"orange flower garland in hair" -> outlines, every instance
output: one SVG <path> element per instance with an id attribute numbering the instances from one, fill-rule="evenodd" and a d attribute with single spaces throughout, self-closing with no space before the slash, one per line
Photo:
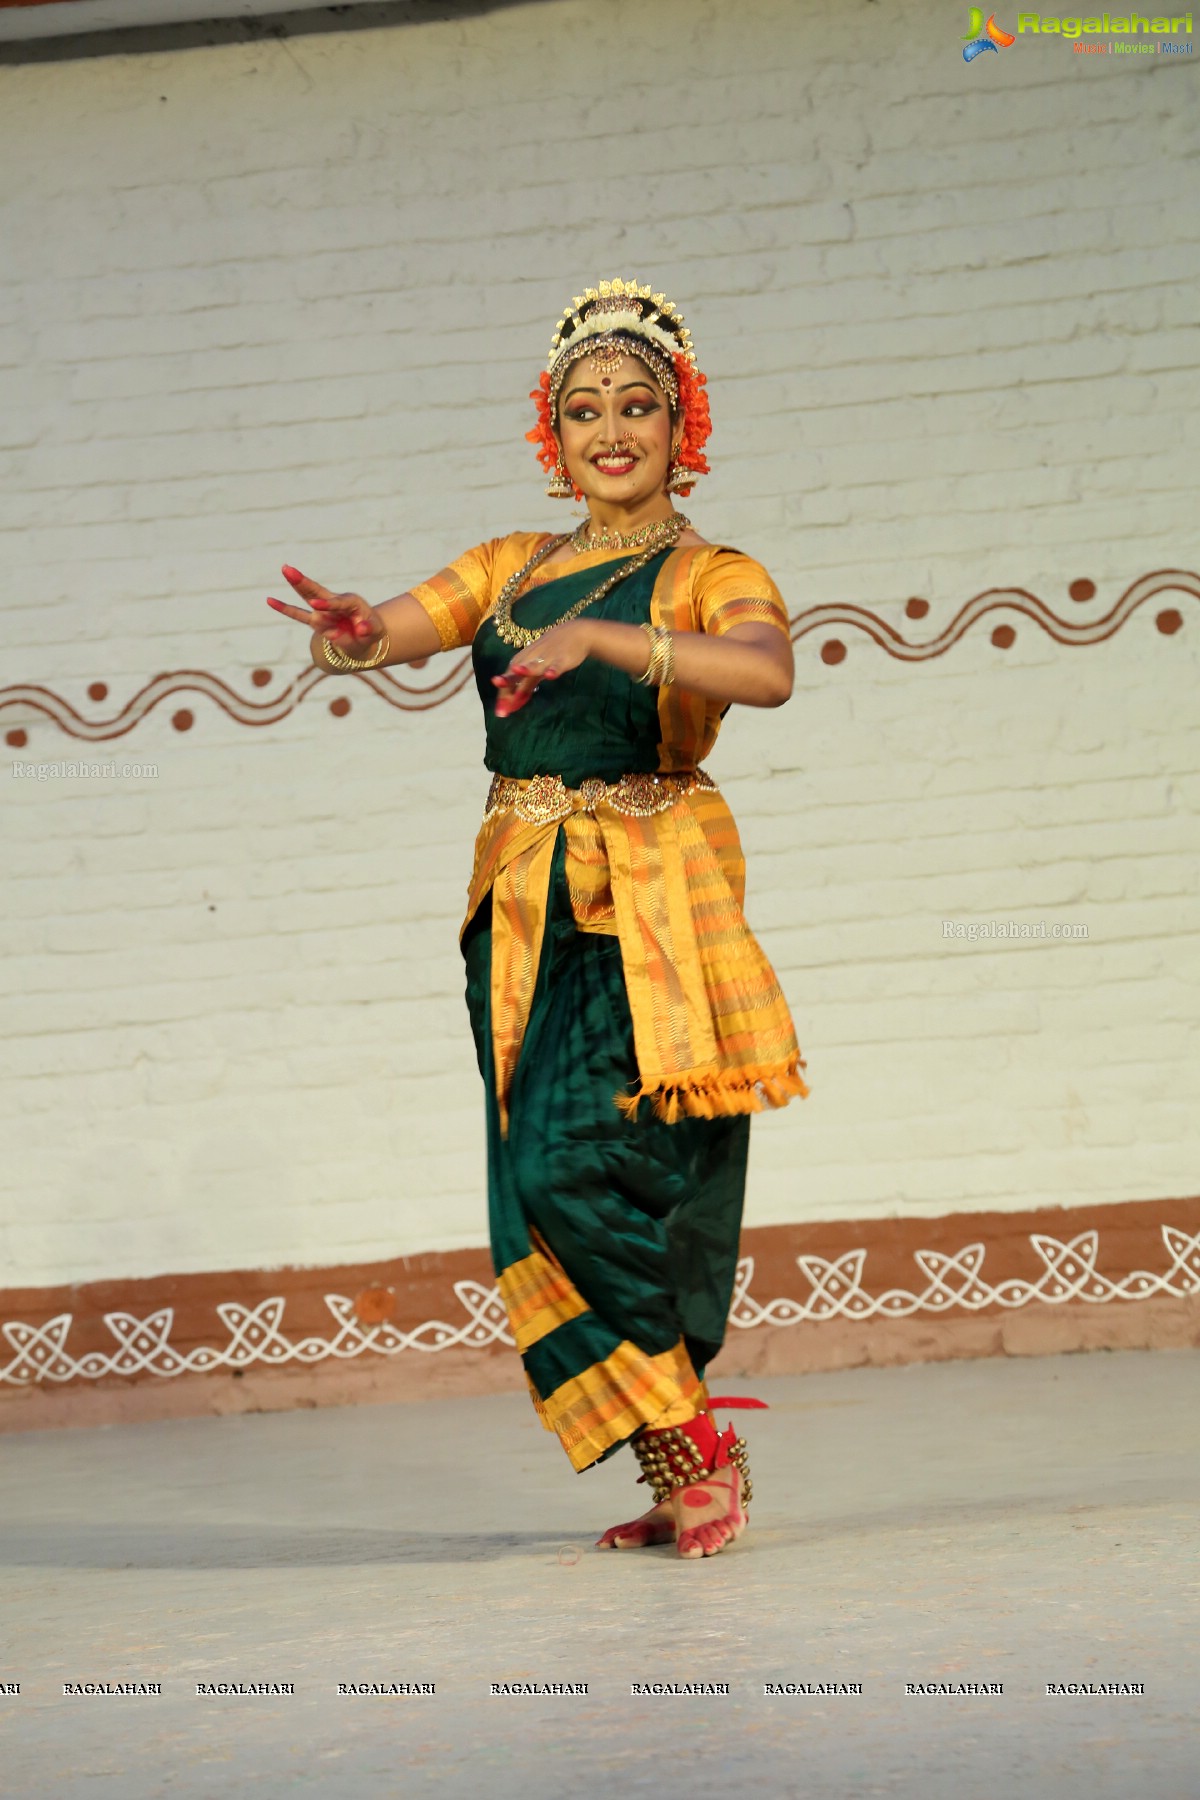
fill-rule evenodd
<path id="1" fill-rule="evenodd" d="M 694 369 L 685 354 L 677 353 L 672 359 L 678 385 L 678 410 L 684 417 L 684 429 L 675 461 L 680 468 L 698 475 L 712 472 L 703 450 L 711 433 L 711 417 L 706 389 L 707 377 Z M 546 471 L 551 474 L 558 464 L 559 446 L 551 418 L 549 371 L 544 371 L 539 378 L 539 385 L 529 396 L 537 406 L 538 424 L 526 434 L 526 440 L 539 446 L 536 456 Z M 675 489 L 684 498 L 693 491 L 691 484 Z M 582 491 L 575 488 L 575 499 L 582 499 Z"/>
<path id="2" fill-rule="evenodd" d="M 526 433 L 526 439 L 541 446 L 537 453 L 538 459 L 548 473 L 553 473 L 558 464 L 559 447 L 552 423 L 549 397 L 550 373 L 544 370 L 539 379 L 539 388 L 531 392 L 530 397 L 536 403 L 538 414 L 538 423 L 534 429 Z M 574 486 L 574 497 L 576 501 L 583 499 L 582 490 Z"/>
<path id="3" fill-rule="evenodd" d="M 680 468 L 698 475 L 712 472 L 703 451 L 711 432 L 711 418 L 706 390 L 707 380 L 703 372 L 695 371 L 686 356 L 678 353 L 673 359 L 679 390 L 679 409 L 684 417 L 684 430 L 675 462 Z M 692 484 L 677 487 L 675 491 L 685 498 L 692 492 Z"/>
<path id="4" fill-rule="evenodd" d="M 549 474 L 557 465 L 558 447 L 551 420 L 549 398 L 550 376 L 548 371 L 544 371 L 539 378 L 539 388 L 531 392 L 529 397 L 535 402 L 538 414 L 538 423 L 534 429 L 526 433 L 526 440 L 542 446 L 537 452 L 538 459 Z"/>

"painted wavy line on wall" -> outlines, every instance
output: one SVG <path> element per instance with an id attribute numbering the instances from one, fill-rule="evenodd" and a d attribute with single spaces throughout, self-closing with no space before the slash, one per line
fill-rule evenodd
<path id="1" fill-rule="evenodd" d="M 464 653 L 443 677 L 416 686 L 389 671 L 372 671 L 348 680 L 309 667 L 272 698 L 256 701 L 237 692 L 223 677 L 201 669 L 163 672 L 146 684 L 115 714 L 89 718 L 62 695 L 40 684 L 24 683 L 0 688 L 0 710 L 21 708 L 52 722 L 66 735 L 87 742 L 109 741 L 126 735 L 171 698 L 197 696 L 208 700 L 242 726 L 268 726 L 285 719 L 322 684 L 332 682 L 337 691 L 328 708 L 337 717 L 351 712 L 353 684 L 370 688 L 384 703 L 403 711 L 427 711 L 452 699 L 473 680 L 470 657 Z M 1156 570 L 1137 579 L 1104 615 L 1078 622 L 1059 614 L 1037 596 L 1021 588 L 987 589 L 966 602 L 936 637 L 912 642 L 873 610 L 848 603 L 812 607 L 795 615 L 790 626 L 794 642 L 821 633 L 820 660 L 831 667 L 845 660 L 848 647 L 837 631 L 861 634 L 897 661 L 912 663 L 933 660 L 960 643 L 983 618 L 996 611 L 1028 620 L 1060 645 L 1081 647 L 1110 640 L 1139 609 L 1161 594 L 1180 594 L 1200 602 L 1200 575 L 1182 570 Z M 1177 607 L 1159 610 L 1155 622 L 1160 633 L 1172 636 L 1184 623 Z M 991 643 L 1007 651 L 1016 640 L 1016 627 L 1006 620 L 992 629 Z M 1068 590 L 1073 601 L 1084 604 L 1095 596 L 1095 585 L 1081 577 Z M 905 605 L 905 616 L 916 621 L 927 615 L 930 603 L 914 596 Z M 170 722 L 184 732 L 196 721 L 191 707 L 177 707 Z M 108 698 L 108 683 L 94 680 L 87 688 L 88 698 L 97 704 Z M 263 689 L 274 679 L 273 671 L 261 667 L 251 673 L 252 686 Z M 28 740 L 23 726 L 7 730 L 6 743 L 17 748 Z"/>
<path id="2" fill-rule="evenodd" d="M 106 741 L 126 736 L 157 707 L 173 696 L 202 695 L 238 724 L 253 726 L 274 725 L 294 711 L 315 687 L 327 682 L 345 684 L 312 666 L 274 697 L 259 703 L 240 694 L 220 676 L 201 669 L 164 672 L 145 685 L 114 715 L 89 719 L 60 694 L 37 684 L 16 684 L 0 689 L 0 709 L 19 707 L 35 711 L 74 738 L 92 742 Z M 405 711 L 428 710 L 453 697 L 471 678 L 469 659 L 464 657 L 441 679 L 424 687 L 412 686 L 386 671 L 371 671 L 354 679 L 369 686 L 388 704 Z M 350 697 L 343 691 L 331 702 L 330 710 L 339 717 L 351 711 Z M 171 722 L 183 732 L 195 722 L 191 709 L 178 709 Z M 99 702 L 107 697 L 107 683 L 95 682 L 89 685 L 89 698 Z M 273 677 L 272 670 L 256 669 L 251 676 L 255 686 L 265 686 Z M 24 730 L 8 731 L 5 740 L 11 745 L 25 742 Z"/>
<path id="3" fill-rule="evenodd" d="M 1200 602 L 1200 575 L 1183 570 L 1160 570 L 1146 574 L 1130 585 L 1107 613 L 1080 623 L 1059 615 L 1039 597 L 1021 588 L 987 589 L 966 602 L 936 637 L 914 644 L 874 612 L 849 603 L 811 608 L 793 621 L 792 640 L 839 626 L 859 631 L 899 661 L 924 662 L 945 654 L 990 612 L 1001 611 L 1023 615 L 1059 644 L 1081 647 L 1103 642 L 1113 637 L 1138 609 L 1163 593 L 1185 594 Z M 1176 608 L 1161 609 L 1155 620 L 1159 632 L 1172 636 L 1184 622 Z M 993 630 L 992 641 L 997 648 L 1009 649 L 1016 638 L 1016 628 L 1006 623 Z M 1068 589 L 1073 600 L 1084 603 L 1095 596 L 1094 584 L 1081 578 Z M 822 644 L 822 661 L 841 662 L 846 647 L 837 639 Z M 929 602 L 914 597 L 906 603 L 905 614 L 914 620 L 926 616 Z"/>
<path id="4" fill-rule="evenodd" d="M 74 1315 L 63 1312 L 40 1325 L 11 1321 L 1 1327 L 14 1356 L 0 1371 L 0 1382 L 15 1386 L 144 1375 L 167 1377 L 257 1364 L 276 1365 L 350 1359 L 368 1352 L 385 1355 L 514 1344 L 498 1289 L 464 1279 L 452 1285 L 467 1320 L 456 1325 L 433 1319 L 405 1332 L 386 1319 L 368 1323 L 348 1296 L 329 1294 L 324 1298 L 336 1328 L 330 1337 L 287 1338 L 283 1330 L 285 1299 L 274 1295 L 251 1307 L 233 1301 L 215 1308 L 228 1334 L 225 1344 L 180 1351 L 170 1344 L 175 1309 L 164 1305 L 142 1320 L 129 1312 L 107 1312 L 103 1318 L 117 1348 L 73 1357 L 66 1346 Z M 922 1249 L 913 1253 L 924 1285 L 872 1295 L 862 1286 L 868 1251 L 856 1248 L 833 1260 L 804 1254 L 795 1259 L 810 1288 L 804 1297 L 757 1302 L 749 1292 L 756 1265 L 749 1255 L 739 1260 L 729 1323 L 740 1330 L 836 1319 L 898 1318 L 920 1313 L 944 1315 L 956 1308 L 972 1313 L 990 1304 L 1012 1309 L 1038 1304 L 1060 1306 L 1072 1301 L 1098 1304 L 1200 1294 L 1200 1235 L 1161 1225 L 1168 1266 L 1160 1273 L 1135 1269 L 1115 1281 L 1097 1270 L 1100 1232 L 1090 1229 L 1065 1242 L 1037 1231 L 1028 1238 L 1043 1268 L 1037 1280 L 1010 1279 L 991 1284 L 984 1278 L 985 1244 L 971 1243 L 952 1255 Z"/>

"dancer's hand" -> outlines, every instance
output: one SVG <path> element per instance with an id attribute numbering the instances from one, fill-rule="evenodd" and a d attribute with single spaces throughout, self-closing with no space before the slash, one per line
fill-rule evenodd
<path id="1" fill-rule="evenodd" d="M 312 632 L 319 633 L 339 648 L 356 653 L 364 652 L 382 639 L 385 627 L 379 613 L 360 596 L 352 593 L 335 593 L 303 575 L 291 565 L 283 565 L 282 573 L 297 594 L 309 603 L 309 611 L 268 596 L 267 604 L 286 616 L 306 625 Z"/>
<path id="2" fill-rule="evenodd" d="M 496 708 L 496 717 L 507 717 L 522 707 L 543 680 L 552 680 L 579 666 L 590 655 L 593 621 L 578 619 L 548 629 L 527 648 L 516 653 L 504 673 L 491 679 L 499 691 Z"/>

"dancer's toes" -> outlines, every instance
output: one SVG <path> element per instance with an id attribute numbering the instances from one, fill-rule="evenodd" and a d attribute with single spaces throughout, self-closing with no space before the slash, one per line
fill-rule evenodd
<path id="1" fill-rule="evenodd" d="M 681 1556 L 692 1558 L 716 1554 L 735 1538 L 735 1532 L 726 1521 L 714 1521 L 680 1534 L 677 1547 Z"/>
<path id="2" fill-rule="evenodd" d="M 739 1471 L 730 1464 L 695 1483 L 676 1489 L 671 1497 L 675 1516 L 678 1555 L 690 1559 L 716 1554 L 741 1534 L 748 1521 L 741 1499 L 742 1490 Z"/>
<path id="3" fill-rule="evenodd" d="M 609 1528 L 596 1543 L 596 1547 L 621 1549 L 641 1547 L 671 1541 L 675 1536 L 674 1515 L 669 1501 L 663 1501 L 636 1520 Z"/>

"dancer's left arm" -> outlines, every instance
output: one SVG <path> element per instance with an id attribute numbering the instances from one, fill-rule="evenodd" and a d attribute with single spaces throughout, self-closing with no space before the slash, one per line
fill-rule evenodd
<path id="1" fill-rule="evenodd" d="M 674 631 L 674 684 L 687 691 L 723 702 L 765 707 L 779 707 L 791 697 L 794 683 L 794 661 L 790 639 L 776 626 L 746 623 L 719 634 Z M 504 674 L 493 679 L 502 690 L 497 709 L 506 715 L 522 707 L 540 681 L 562 675 L 591 657 L 620 669 L 635 678 L 645 673 L 651 648 L 647 634 L 640 626 L 605 620 L 578 619 L 546 630 L 528 649 L 515 653 Z"/>

